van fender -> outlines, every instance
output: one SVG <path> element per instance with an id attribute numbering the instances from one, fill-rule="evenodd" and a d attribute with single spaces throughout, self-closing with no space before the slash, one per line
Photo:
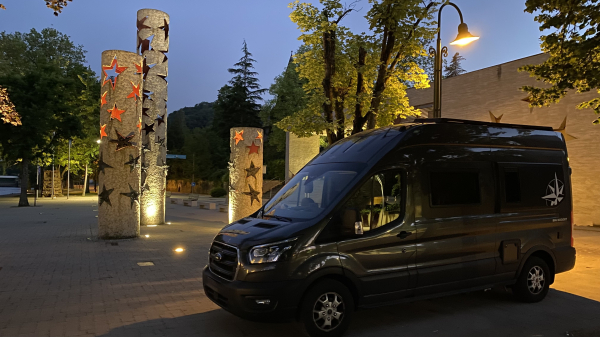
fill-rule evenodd
<path id="1" fill-rule="evenodd" d="M 548 254 L 552 259 L 554 265 L 554 269 L 552 266 L 548 266 L 555 270 L 556 264 L 556 258 L 552 250 L 546 246 L 544 245 L 536 245 L 529 248 L 526 253 L 523 254 L 519 267 L 515 276 L 515 278 L 519 278 L 518 277 L 521 273 L 524 266 L 526 262 L 534 253 L 542 251 Z M 554 281 L 554 275 L 551 275 L 551 285 Z"/>

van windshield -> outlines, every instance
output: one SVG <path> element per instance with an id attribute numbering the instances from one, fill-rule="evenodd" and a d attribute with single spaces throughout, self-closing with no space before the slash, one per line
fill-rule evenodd
<path id="1" fill-rule="evenodd" d="M 318 216 L 341 196 L 353 184 L 353 180 L 364 167 L 364 164 L 350 163 L 330 163 L 306 166 L 299 172 L 265 205 L 263 213 L 263 218 L 275 217 L 286 218 L 290 220 L 307 220 L 312 219 Z"/>

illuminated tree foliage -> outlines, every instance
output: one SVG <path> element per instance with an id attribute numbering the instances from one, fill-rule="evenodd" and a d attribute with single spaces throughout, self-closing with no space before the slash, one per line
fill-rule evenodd
<path id="1" fill-rule="evenodd" d="M 596 89 L 600 94 L 600 31 L 598 27 L 600 23 L 600 3 L 595 0 L 527 0 L 525 12 L 536 13 L 535 20 L 540 23 L 540 31 L 550 30 L 548 34 L 541 37 L 541 48 L 549 57 L 546 61 L 538 65 L 523 66 L 520 70 L 527 71 L 534 77 L 550 85 L 543 88 L 531 86 L 526 86 L 522 89 L 528 93 L 531 108 L 545 106 L 558 102 L 571 90 L 581 93 Z M 578 104 L 579 109 L 590 108 L 600 115 L 600 97 Z M 599 125 L 600 118 L 593 122 Z"/>
<path id="2" fill-rule="evenodd" d="M 436 30 L 433 26 L 433 15 L 439 2 L 425 2 L 418 0 L 369 0 L 371 7 L 365 17 L 370 26 L 370 31 L 356 34 L 341 24 L 342 19 L 354 11 L 353 5 L 344 8 L 340 0 L 320 0 L 320 7 L 297 1 L 290 4 L 292 11 L 290 17 L 303 34 L 299 38 L 307 48 L 305 52 L 296 54 L 294 58 L 301 79 L 306 81 L 303 87 L 308 97 L 306 108 L 282 120 L 277 126 L 301 136 L 307 136 L 315 132 L 326 132 L 329 145 L 346 136 L 347 132 L 354 134 L 363 130 L 391 124 L 398 117 L 404 117 L 419 114 L 409 105 L 406 90 L 409 84 L 417 88 L 429 87 L 427 75 L 416 60 L 427 55 L 423 42 L 432 39 Z"/>
<path id="3" fill-rule="evenodd" d="M 10 100 L 6 89 L 0 86 L 0 118 L 4 123 L 8 123 L 16 126 L 21 125 L 20 117 L 16 111 L 14 106 Z"/>
<path id="4" fill-rule="evenodd" d="M 67 6 L 68 2 L 70 2 L 73 0 L 45 0 L 46 6 L 54 11 L 54 15 L 57 16 L 61 13 L 63 8 Z M 2 4 L 0 4 L 0 9 L 2 9 L 6 10 L 6 7 Z"/>

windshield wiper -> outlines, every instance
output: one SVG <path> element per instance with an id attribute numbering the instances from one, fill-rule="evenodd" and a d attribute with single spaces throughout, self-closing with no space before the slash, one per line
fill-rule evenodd
<path id="1" fill-rule="evenodd" d="M 270 217 L 289 222 L 293 222 L 293 220 L 292 218 L 276 215 L 270 215 L 266 214 L 262 216 L 264 217 L 262 218 L 266 217 Z"/>

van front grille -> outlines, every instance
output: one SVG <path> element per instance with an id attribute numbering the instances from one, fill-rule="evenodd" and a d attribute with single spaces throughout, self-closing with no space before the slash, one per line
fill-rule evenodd
<path id="1" fill-rule="evenodd" d="M 210 249 L 209 258 L 209 266 L 211 271 L 215 274 L 227 280 L 233 280 L 237 271 L 238 261 L 238 252 L 236 248 L 219 242 L 213 242 L 213 243 Z"/>

